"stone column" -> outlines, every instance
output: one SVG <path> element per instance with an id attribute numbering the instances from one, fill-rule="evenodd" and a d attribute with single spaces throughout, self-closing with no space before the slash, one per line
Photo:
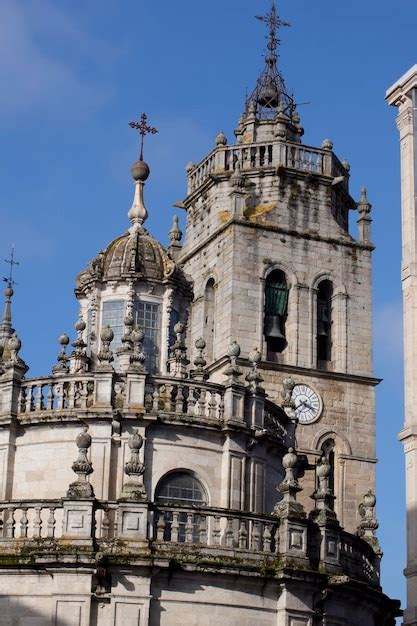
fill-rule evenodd
<path id="1" fill-rule="evenodd" d="M 404 445 L 406 470 L 407 542 L 407 566 L 405 572 L 407 579 L 407 606 L 404 616 L 404 624 L 409 626 L 417 624 L 417 341 L 417 217 L 417 65 L 415 65 L 387 91 L 386 99 L 390 105 L 398 107 L 397 125 L 400 135 L 401 171 L 402 241 L 402 276 L 404 311 L 405 407 L 404 429 L 399 436 Z"/>

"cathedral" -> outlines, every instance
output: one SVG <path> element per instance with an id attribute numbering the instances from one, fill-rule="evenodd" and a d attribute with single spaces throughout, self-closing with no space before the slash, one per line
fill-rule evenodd
<path id="1" fill-rule="evenodd" d="M 186 215 L 185 239 L 175 216 L 166 249 L 147 231 L 146 185 L 154 184 L 150 167 L 144 160 L 143 140 L 154 131 L 145 114 L 133 125 L 143 141 L 139 159 L 132 165 L 133 201 L 127 214 L 126 229 L 97 254 L 76 278 L 75 293 L 80 308 L 74 335 L 61 334 L 56 365 L 41 378 L 31 378 L 20 338 L 12 320 L 13 276 L 8 280 L 0 332 L 0 625 L 5 626 L 210 626 L 221 623 L 230 626 L 393 626 L 400 604 L 384 595 L 380 582 L 381 549 L 377 537 L 375 482 L 375 388 L 379 381 L 372 376 L 371 277 L 371 207 L 365 188 L 353 198 L 349 186 L 350 163 L 338 159 L 328 138 L 318 148 L 307 145 L 295 102 L 278 67 L 278 29 L 282 24 L 274 5 L 263 19 L 269 31 L 264 65 L 245 104 L 232 141 L 221 131 L 200 163 L 187 163 L 185 199 L 177 205 Z M 356 215 L 357 230 L 349 232 L 349 212 Z"/>

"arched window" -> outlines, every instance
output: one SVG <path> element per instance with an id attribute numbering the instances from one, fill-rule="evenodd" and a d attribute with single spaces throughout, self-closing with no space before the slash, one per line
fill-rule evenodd
<path id="1" fill-rule="evenodd" d="M 199 536 L 201 516 L 194 512 L 181 510 L 188 507 L 205 506 L 208 502 L 206 491 L 198 479 L 190 472 L 181 471 L 171 473 L 162 478 L 156 489 L 155 496 L 155 501 L 173 509 L 165 511 L 164 516 L 165 524 L 164 535 L 164 539 L 168 541 L 171 540 L 174 521 L 178 526 L 178 541 L 183 543 L 186 539 L 187 526 L 191 521 L 193 543 L 199 543 Z"/>
<path id="2" fill-rule="evenodd" d="M 335 493 L 335 441 L 332 439 L 327 439 L 323 444 L 321 450 L 322 456 L 326 458 L 330 466 L 329 487 L 333 495 L 337 495 Z M 334 500 L 332 503 L 332 510 L 334 507 Z"/>
<path id="3" fill-rule="evenodd" d="M 267 359 L 273 361 L 276 357 L 275 355 L 282 352 L 287 345 L 285 328 L 287 315 L 288 301 L 288 288 L 285 274 L 279 270 L 273 270 L 267 277 L 265 287 L 264 333 L 267 346 Z"/>
<path id="4" fill-rule="evenodd" d="M 328 280 L 324 280 L 318 285 L 317 302 L 317 364 L 319 368 L 326 369 L 328 364 L 332 359 L 332 300 L 333 290 L 332 283 Z"/>
<path id="5" fill-rule="evenodd" d="M 210 361 L 213 359 L 214 341 L 214 323 L 215 301 L 215 282 L 213 278 L 210 278 L 206 284 L 204 296 L 204 320 L 203 337 L 206 344 L 205 351 L 206 358 Z"/>

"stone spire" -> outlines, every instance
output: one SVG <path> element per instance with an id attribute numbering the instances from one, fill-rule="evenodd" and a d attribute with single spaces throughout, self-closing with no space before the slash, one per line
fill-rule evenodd
<path id="1" fill-rule="evenodd" d="M 132 225 L 129 231 L 132 235 L 138 232 L 147 218 L 148 213 L 144 204 L 144 185 L 150 173 L 149 167 L 143 159 L 144 137 L 148 134 L 154 134 L 158 132 L 156 128 L 152 127 L 147 124 L 147 115 L 143 113 L 139 122 L 130 122 L 129 125 L 134 129 L 139 131 L 141 138 L 141 147 L 139 160 L 134 163 L 131 169 L 132 176 L 135 182 L 135 189 L 133 202 L 128 214 L 130 220 Z"/>
<path id="2" fill-rule="evenodd" d="M 3 281 L 7 284 L 4 294 L 5 294 L 5 301 L 3 315 L 0 325 L 0 344 L 4 349 L 8 341 L 12 336 L 14 332 L 12 325 L 12 315 L 11 310 L 12 298 L 14 294 L 13 286 L 16 284 L 13 278 L 13 272 L 14 266 L 19 264 L 14 255 L 14 246 L 13 246 L 10 254 L 10 258 L 5 260 L 6 263 L 10 264 L 10 268 L 8 277 L 3 277 Z"/>

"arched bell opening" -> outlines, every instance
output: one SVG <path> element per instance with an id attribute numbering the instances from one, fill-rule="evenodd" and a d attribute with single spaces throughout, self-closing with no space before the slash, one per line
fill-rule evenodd
<path id="1" fill-rule="evenodd" d="M 329 369 L 332 359 L 332 304 L 333 288 L 332 283 L 328 280 L 324 280 L 318 285 L 317 298 L 317 336 L 317 367 L 320 369 Z"/>
<path id="2" fill-rule="evenodd" d="M 283 352 L 287 346 L 286 331 L 286 325 L 288 305 L 288 287 L 285 274 L 280 270 L 274 270 L 267 276 L 265 286 L 264 332 L 265 339 L 267 347 L 267 360 L 272 361 L 278 361 L 278 355 Z"/>

